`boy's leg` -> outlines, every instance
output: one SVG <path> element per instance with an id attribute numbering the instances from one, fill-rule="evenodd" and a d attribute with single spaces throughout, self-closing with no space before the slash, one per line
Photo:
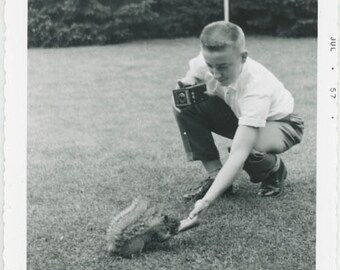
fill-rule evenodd
<path id="1" fill-rule="evenodd" d="M 218 152 L 213 139 L 211 132 L 214 132 L 222 136 L 232 139 L 236 131 L 238 124 L 238 120 L 227 104 L 217 97 L 210 97 L 208 101 L 186 108 L 180 112 L 175 109 L 175 114 L 188 160 L 200 160 L 205 164 L 212 163 L 212 167 L 219 168 L 221 165 Z M 244 164 L 244 168 L 250 176 L 252 182 L 261 182 L 261 186 L 259 195 L 264 196 L 271 196 L 280 194 L 282 191 L 282 182 L 287 175 L 287 171 L 283 162 L 276 154 L 284 152 L 301 141 L 303 130 L 303 122 L 301 118 L 293 114 L 279 121 L 268 121 L 266 127 L 260 129 L 259 137 L 254 150 L 250 155 Z M 208 172 L 208 166 L 205 166 Z"/>
<path id="2" fill-rule="evenodd" d="M 260 128 L 259 135 L 255 148 L 257 151 L 278 154 L 286 151 L 295 145 L 301 142 L 303 133 L 304 125 L 302 118 L 295 114 L 291 114 L 283 119 L 276 121 L 267 121 L 265 128 Z"/>
<path id="3" fill-rule="evenodd" d="M 263 196 L 277 196 L 283 192 L 283 182 L 286 178 L 287 174 L 287 170 L 282 160 L 275 154 L 267 153 L 263 153 L 254 151 L 254 153 L 250 154 L 244 165 L 244 170 L 248 173 L 250 177 L 250 181 L 254 183 L 261 183 L 258 195 Z"/>
<path id="4" fill-rule="evenodd" d="M 209 96 L 208 100 L 201 103 L 186 107 L 180 110 L 174 107 L 174 112 L 181 136 L 188 161 L 198 160 L 205 161 L 209 161 L 219 159 L 219 154 L 212 135 L 212 132 L 228 138 L 233 138 L 237 128 L 238 120 L 230 108 L 224 101 L 217 97 Z"/>
<path id="5" fill-rule="evenodd" d="M 282 160 L 275 154 L 278 154 L 286 151 L 296 144 L 301 142 L 303 131 L 303 122 L 301 118 L 294 114 L 292 114 L 279 121 L 269 121 L 266 123 L 266 127 L 260 129 L 258 141 L 255 146 L 255 151 L 250 155 L 245 163 L 244 168 L 250 176 L 252 182 L 261 182 L 261 185 L 259 195 L 264 196 L 273 196 L 281 194 L 283 191 L 283 182 L 287 175 L 287 170 Z"/>
<path id="6" fill-rule="evenodd" d="M 219 156 L 212 134 L 212 132 L 228 138 L 233 138 L 237 128 L 238 120 L 228 105 L 224 101 L 217 97 L 211 97 L 206 101 L 180 110 L 174 108 L 175 117 L 178 125 L 185 150 L 189 161 L 196 160 L 201 160 L 208 174 L 209 178 L 204 181 L 201 185 L 183 196 L 188 199 L 203 197 L 205 193 L 209 188 L 218 172 L 222 166 Z M 231 188 L 229 192 L 233 189 Z"/>

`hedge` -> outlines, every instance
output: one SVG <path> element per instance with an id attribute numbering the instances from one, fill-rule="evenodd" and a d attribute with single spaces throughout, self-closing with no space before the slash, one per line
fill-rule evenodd
<path id="1" fill-rule="evenodd" d="M 207 0 L 203 1 L 187 0 L 63 0 L 56 1 L 47 0 L 28 0 L 28 47 L 57 47 L 110 44 L 138 38 L 162 38 L 192 36 L 197 36 L 205 24 L 210 22 L 223 19 L 223 0 Z M 317 35 L 317 0 L 230 0 L 230 20 L 240 25 L 248 33 L 299 37 Z"/>
<path id="2" fill-rule="evenodd" d="M 133 37 L 138 37 L 133 33 L 143 24 L 154 19 L 157 15 L 150 7 L 155 1 L 151 0 L 137 1 L 139 2 L 125 0 L 112 3 L 110 1 L 88 0 L 60 0 L 57 2 L 42 0 L 28 0 L 28 43 L 29 47 L 48 47 L 71 46 L 115 43 L 127 40 Z"/>
<path id="3" fill-rule="evenodd" d="M 231 17 L 232 21 L 240 25 L 248 32 L 292 37 L 315 36 L 317 35 L 317 0 L 243 0 L 239 1 L 230 1 Z"/>

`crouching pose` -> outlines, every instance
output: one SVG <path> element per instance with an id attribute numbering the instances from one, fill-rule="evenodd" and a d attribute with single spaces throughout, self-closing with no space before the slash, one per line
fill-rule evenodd
<path id="1" fill-rule="evenodd" d="M 200 160 L 207 172 L 208 177 L 199 187 L 184 194 L 184 198 L 198 200 L 190 216 L 194 217 L 209 206 L 221 194 L 231 192 L 233 182 L 239 171 L 243 169 L 249 174 L 251 182 L 260 183 L 258 196 L 277 196 L 283 193 L 283 183 L 287 176 L 287 170 L 282 160 L 277 154 L 284 152 L 301 141 L 303 130 L 303 121 L 298 115 L 294 114 L 294 100 L 291 94 L 284 86 L 268 69 L 249 57 L 245 45 L 245 38 L 242 29 L 237 25 L 222 21 L 209 24 L 205 27 L 200 35 L 201 49 L 200 54 L 189 62 L 189 69 L 185 77 L 179 82 L 179 86 L 190 85 L 203 82 L 207 88 L 208 100 L 193 105 L 177 108 L 174 103 L 174 111 L 187 157 L 188 161 Z M 211 132 L 232 139 L 232 143 L 228 160 L 222 164 Z"/>

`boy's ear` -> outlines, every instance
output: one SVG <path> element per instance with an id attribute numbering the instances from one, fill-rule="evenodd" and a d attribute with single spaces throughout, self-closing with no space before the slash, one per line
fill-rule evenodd
<path id="1" fill-rule="evenodd" d="M 241 52 L 241 58 L 242 60 L 241 59 L 242 63 L 245 63 L 248 55 L 248 51 L 245 51 Z"/>

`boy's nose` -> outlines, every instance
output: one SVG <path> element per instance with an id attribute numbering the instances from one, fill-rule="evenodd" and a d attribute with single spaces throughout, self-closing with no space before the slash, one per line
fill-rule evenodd
<path id="1" fill-rule="evenodd" d="M 213 69 L 213 75 L 215 79 L 217 79 L 221 78 L 221 74 L 217 69 Z"/>

